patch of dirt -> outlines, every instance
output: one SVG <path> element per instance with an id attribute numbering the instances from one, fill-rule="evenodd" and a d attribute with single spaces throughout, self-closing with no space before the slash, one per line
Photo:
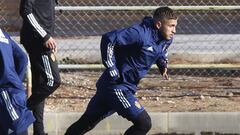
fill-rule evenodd
<path id="1" fill-rule="evenodd" d="M 240 111 L 240 105 L 239 107 L 240 97 L 240 77 L 195 77 L 191 76 L 175 75 L 171 76 L 171 80 L 164 80 L 161 75 L 157 74 L 149 74 L 140 82 L 138 91 L 135 96 L 139 99 L 141 104 L 145 107 L 147 111 L 154 112 L 223 112 L 235 112 Z M 91 97 L 95 94 L 96 90 L 95 84 L 102 72 L 100 71 L 78 71 L 74 72 L 61 72 L 62 84 L 59 89 L 46 100 L 46 112 L 81 112 L 85 111 L 87 105 Z"/>

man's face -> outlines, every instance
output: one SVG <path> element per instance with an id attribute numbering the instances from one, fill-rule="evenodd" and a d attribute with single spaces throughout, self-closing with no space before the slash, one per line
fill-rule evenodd
<path id="1" fill-rule="evenodd" d="M 159 29 L 165 39 L 170 40 L 172 37 L 173 39 L 173 37 L 176 32 L 177 20 L 175 19 L 165 19 L 167 20 L 163 20 L 161 23 L 161 25 Z"/>

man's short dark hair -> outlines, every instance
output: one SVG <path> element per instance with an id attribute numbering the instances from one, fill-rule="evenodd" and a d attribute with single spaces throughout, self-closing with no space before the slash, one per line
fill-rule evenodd
<path id="1" fill-rule="evenodd" d="M 176 19 L 174 20 L 178 19 L 177 15 L 176 14 L 171 8 L 167 7 L 160 7 L 158 8 L 154 11 L 153 17 L 154 21 L 154 22 L 159 21 L 161 21 L 167 19 Z"/>

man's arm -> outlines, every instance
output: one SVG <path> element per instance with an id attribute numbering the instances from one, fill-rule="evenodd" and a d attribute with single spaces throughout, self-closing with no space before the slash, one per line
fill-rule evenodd
<path id="1" fill-rule="evenodd" d="M 157 59 L 156 63 L 158 67 L 161 74 L 162 74 L 165 79 L 169 80 L 168 71 L 168 51 L 167 53 L 168 49 L 168 48 L 172 42 L 172 39 L 169 44 L 164 45 L 162 49 L 162 53 L 158 59 Z"/>
<path id="2" fill-rule="evenodd" d="M 116 32 L 116 37 L 114 41 L 111 41 L 107 39 L 104 39 L 104 35 L 103 37 L 101 45 L 101 48 L 102 62 L 104 65 L 109 71 L 110 76 L 115 80 L 117 80 L 119 77 L 119 72 L 116 65 L 115 51 L 114 47 L 117 46 L 121 47 L 122 46 L 126 46 L 136 44 L 140 44 L 140 40 L 141 41 L 139 33 L 135 28 L 130 27 L 128 28 L 117 31 Z"/>
<path id="3" fill-rule="evenodd" d="M 9 40 L 9 44 L 11 44 L 13 52 L 13 56 L 15 65 L 15 69 L 20 79 L 23 80 L 26 72 L 26 68 L 28 63 L 28 59 L 27 56 L 15 41 L 12 40 L 9 35 L 7 35 Z"/>
<path id="4" fill-rule="evenodd" d="M 52 38 L 50 34 L 46 32 L 42 26 L 40 24 L 35 17 L 33 13 L 33 5 L 35 1 L 36 0 L 21 0 L 20 7 L 20 15 L 22 16 L 23 20 L 28 22 L 32 27 L 32 28 L 36 30 L 41 37 L 43 38 L 44 44 L 45 47 L 53 50 L 53 52 L 56 52 L 56 41 Z"/>
<path id="5" fill-rule="evenodd" d="M 33 5 L 35 2 L 35 0 L 21 0 L 20 7 L 20 15 L 22 16 L 23 20 L 28 22 L 38 33 L 44 40 L 45 41 L 47 41 L 50 37 L 50 36 L 43 28 L 39 23 L 35 17 L 33 13 Z"/>
<path id="6" fill-rule="evenodd" d="M 168 80 L 169 79 L 168 74 L 168 69 L 167 64 L 168 66 L 168 61 L 166 61 L 163 59 L 159 58 L 156 63 L 160 72 L 165 79 Z"/>

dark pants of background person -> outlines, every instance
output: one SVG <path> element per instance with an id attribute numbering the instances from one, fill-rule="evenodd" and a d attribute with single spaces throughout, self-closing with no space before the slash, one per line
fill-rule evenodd
<path id="1" fill-rule="evenodd" d="M 33 127 L 34 135 L 45 135 L 44 130 L 43 117 L 44 111 L 44 107 L 45 99 L 51 94 L 59 87 L 61 82 L 59 72 L 58 64 L 56 60 L 55 54 L 50 50 L 46 49 L 43 48 L 43 40 L 37 37 L 29 37 L 27 41 L 27 43 L 23 43 L 23 44 L 29 55 L 30 60 L 31 64 L 32 80 L 32 94 L 29 98 L 27 102 L 27 104 L 28 108 L 32 110 L 36 120 L 33 125 Z"/>

